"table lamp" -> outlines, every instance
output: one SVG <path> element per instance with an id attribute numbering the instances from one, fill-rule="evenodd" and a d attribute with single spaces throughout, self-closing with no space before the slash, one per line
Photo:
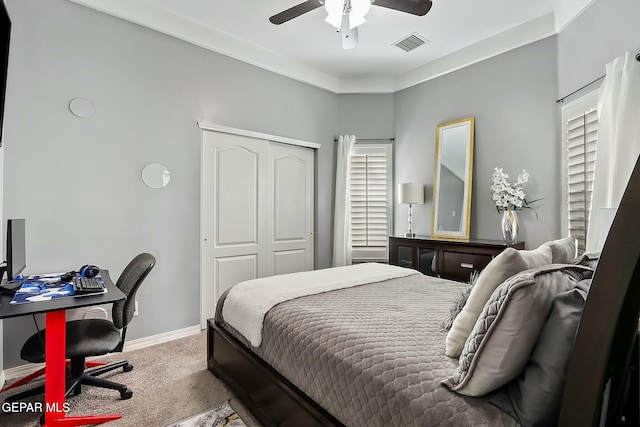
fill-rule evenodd
<path id="1" fill-rule="evenodd" d="M 406 237 L 414 237 L 416 236 L 412 228 L 412 204 L 424 204 L 424 186 L 420 183 L 403 183 L 398 185 L 398 202 L 401 204 L 409 204 L 408 215 L 408 232 L 403 235 Z"/>

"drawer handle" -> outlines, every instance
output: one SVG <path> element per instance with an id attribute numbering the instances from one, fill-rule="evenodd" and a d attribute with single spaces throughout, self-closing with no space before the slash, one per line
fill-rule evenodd
<path id="1" fill-rule="evenodd" d="M 474 265 L 473 264 L 465 263 L 461 263 L 460 266 L 461 268 L 465 268 L 472 269 L 474 268 Z"/>

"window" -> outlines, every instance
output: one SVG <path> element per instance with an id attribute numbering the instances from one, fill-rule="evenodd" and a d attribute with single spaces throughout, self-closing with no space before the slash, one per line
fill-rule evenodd
<path id="1" fill-rule="evenodd" d="M 589 220 L 592 196 L 598 125 L 598 112 L 597 107 L 598 97 L 596 91 L 569 104 L 562 109 L 563 125 L 564 173 L 567 185 L 564 197 L 565 214 L 563 216 L 563 234 L 576 237 L 578 241 L 578 253 L 584 252 Z"/>
<path id="2" fill-rule="evenodd" d="M 357 261 L 365 261 L 388 260 L 388 238 L 392 221 L 392 144 L 377 144 L 373 145 L 357 144 L 352 149 L 350 162 L 351 170 L 350 179 L 351 200 L 352 260 Z"/>

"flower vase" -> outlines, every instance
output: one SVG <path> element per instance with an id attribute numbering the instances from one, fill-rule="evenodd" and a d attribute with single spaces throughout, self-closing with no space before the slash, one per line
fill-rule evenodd
<path id="1" fill-rule="evenodd" d="M 506 242 L 515 242 L 517 239 L 517 235 L 519 227 L 518 218 L 516 211 L 512 210 L 505 210 L 503 212 L 501 224 L 503 237 Z"/>

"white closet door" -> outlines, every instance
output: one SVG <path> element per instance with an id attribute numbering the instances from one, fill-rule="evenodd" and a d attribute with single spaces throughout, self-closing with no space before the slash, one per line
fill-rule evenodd
<path id="1" fill-rule="evenodd" d="M 217 300 L 224 291 L 237 283 L 254 278 L 313 269 L 314 243 L 314 149 L 271 142 L 258 138 L 213 131 L 203 131 L 202 153 L 201 208 L 201 328 L 206 327 L 206 320 L 214 316 Z"/>
<path id="2" fill-rule="evenodd" d="M 314 224 L 314 153 L 312 149 L 291 146 L 270 142 L 269 159 L 270 165 L 269 169 L 272 192 L 270 203 L 271 228 L 269 253 L 271 257 L 271 273 L 275 275 L 311 270 L 313 269 L 314 242 L 313 228 Z"/>
<path id="3" fill-rule="evenodd" d="M 248 137 L 214 132 L 203 132 L 203 149 L 201 201 L 202 205 L 202 257 L 201 261 L 202 275 L 202 313 L 205 320 L 214 316 L 215 305 L 218 297 L 228 288 L 242 281 L 263 276 L 268 267 L 268 259 L 267 252 L 269 235 L 268 210 L 269 191 L 268 184 L 268 145 L 262 140 Z"/>

